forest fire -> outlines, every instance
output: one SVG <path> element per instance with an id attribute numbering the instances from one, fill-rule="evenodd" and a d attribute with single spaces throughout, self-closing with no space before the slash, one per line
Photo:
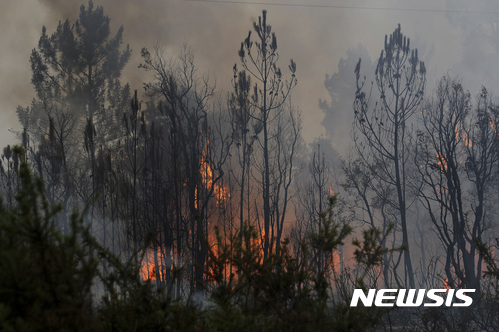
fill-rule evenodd
<path id="1" fill-rule="evenodd" d="M 199 170 L 201 177 L 202 186 L 209 191 L 213 190 L 213 194 L 216 206 L 219 206 L 230 199 L 230 192 L 227 187 L 215 181 L 216 176 L 211 168 L 207 154 L 209 141 L 207 141 L 206 146 L 202 153 Z M 162 281 L 165 276 L 161 274 L 161 269 L 158 273 L 156 266 L 162 267 L 161 263 L 156 264 L 155 262 L 161 261 L 161 248 L 156 249 L 156 253 L 153 249 L 149 248 L 145 251 L 140 270 L 140 278 L 145 281 L 148 280 L 155 280 L 159 277 Z M 211 229 L 208 229 L 208 234 L 207 239 L 209 247 L 215 247 L 214 252 L 217 258 L 218 256 L 218 250 L 215 236 Z M 194 196 L 194 205 L 196 209 L 200 206 L 198 204 L 200 199 L 198 187 L 196 186 Z M 184 183 L 184 188 L 187 187 L 187 183 Z M 190 235 L 193 230 L 189 230 Z"/>
<path id="2" fill-rule="evenodd" d="M 444 289 L 448 290 L 452 289 L 451 288 L 449 284 L 448 278 L 445 278 L 443 286 Z"/>
<path id="3" fill-rule="evenodd" d="M 340 256 L 342 253 L 340 251 L 334 250 L 336 251 L 333 251 L 331 259 L 328 265 L 332 269 L 332 273 L 334 274 L 338 274 L 341 273 L 341 269 L 343 268 L 342 258 Z"/>
<path id="4" fill-rule="evenodd" d="M 414 330 L 499 330 L 497 286 L 499 280 L 497 251 L 499 184 L 499 102 L 494 91 L 474 91 L 482 82 L 497 90 L 497 17 L 492 0 L 480 1 L 480 8 L 444 0 L 435 8 L 402 0 L 391 6 L 321 6 L 329 15 L 317 15 L 317 6 L 301 1 L 300 22 L 272 30 L 290 14 L 285 8 L 251 13 L 234 5 L 210 6 L 197 1 L 124 7 L 116 1 L 82 1 L 36 1 L 36 6 L 2 5 L 6 16 L 17 30 L 4 52 L 4 84 L 6 125 L 13 125 L 0 152 L 0 244 L 0 330 L 104 330 L 259 331 Z M 167 46 L 147 41 L 166 27 L 175 27 Z M 400 25 L 407 21 L 421 30 L 415 39 L 402 33 Z M 339 33 L 334 43 L 326 43 L 316 32 Z M 22 32 L 40 30 L 39 41 L 29 37 L 25 46 Z M 372 310 L 364 308 L 378 304 L 408 308 Z M 361 308 L 347 308 L 353 291 Z M 354 31 L 340 18 L 346 15 L 357 23 Z M 202 36 L 192 46 L 180 39 L 196 35 Z M 391 32 L 383 30 L 395 17 L 399 23 Z M 445 307 L 438 311 L 409 308 L 419 306 Z M 471 306 L 470 310 L 451 311 L 449 307 Z M 119 22 L 105 14 L 111 7 Z"/>
<path id="5" fill-rule="evenodd" d="M 461 139 L 462 144 L 466 147 L 472 147 L 472 145 L 473 145 L 471 140 L 466 132 L 467 131 L 461 130 L 460 133 L 457 129 L 456 132 L 456 141 L 459 142 L 461 137 L 462 141 Z"/>
<path id="6" fill-rule="evenodd" d="M 145 281 L 155 281 L 159 277 L 162 281 L 164 276 L 162 271 L 157 271 L 155 261 L 160 259 L 161 250 L 157 250 L 156 253 L 153 249 L 149 248 L 145 252 L 141 263 L 140 272 L 140 278 Z M 157 265 L 161 266 L 160 264 Z"/>
<path id="7" fill-rule="evenodd" d="M 489 124 L 492 129 L 496 135 L 499 135 L 497 128 L 496 122 L 492 119 L 493 118 L 489 119 Z"/>
<path id="8" fill-rule="evenodd" d="M 447 161 L 446 159 L 441 153 L 437 152 L 436 155 L 438 163 L 439 168 L 441 172 L 443 172 L 447 170 Z"/>
<path id="9" fill-rule="evenodd" d="M 213 193 L 215 197 L 217 206 L 223 202 L 227 201 L 230 197 L 230 193 L 228 188 L 221 184 L 217 182 L 214 183 L 215 176 L 213 171 L 210 165 L 207 157 L 207 153 L 209 141 L 207 141 L 206 146 L 202 153 L 200 165 L 200 173 L 202 177 L 202 182 L 206 189 L 210 191 L 213 187 Z"/>

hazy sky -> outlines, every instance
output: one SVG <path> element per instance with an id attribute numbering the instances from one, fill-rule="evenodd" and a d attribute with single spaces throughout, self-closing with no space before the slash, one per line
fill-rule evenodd
<path id="1" fill-rule="evenodd" d="M 476 53 L 483 53 L 482 59 L 498 59 L 495 31 L 499 15 L 499 5 L 491 0 L 474 1 L 464 0 L 394 0 L 378 1 L 370 0 L 254 0 L 239 1 L 135 0 L 94 0 L 94 6 L 103 5 L 104 13 L 110 17 L 113 34 L 120 25 L 124 26 L 124 42 L 130 44 L 134 55 L 125 70 L 123 81 L 129 81 L 132 88 L 141 90 L 145 76 L 137 67 L 140 62 L 139 54 L 142 47 L 152 48 L 157 44 L 174 57 L 186 42 L 194 49 L 200 73 L 206 72 L 215 80 L 219 90 L 229 91 L 233 64 L 238 62 L 237 50 L 263 9 L 268 10 L 268 22 L 276 33 L 282 69 L 286 68 L 291 57 L 297 64 L 298 85 L 293 94 L 294 103 L 301 108 L 305 137 L 308 142 L 325 132 L 320 124 L 323 115 L 318 106 L 318 99 L 329 99 L 323 83 L 325 75 L 335 73 L 340 57 L 346 57 L 347 50 L 361 43 L 366 46 L 371 58 L 377 57 L 383 45 L 384 35 L 392 32 L 400 22 L 403 33 L 411 38 L 411 46 L 421 48 L 420 56 L 428 68 L 428 80 L 430 85 L 445 73 L 474 76 L 469 85 L 478 84 L 482 78 L 489 84 L 495 84 L 497 65 L 481 66 L 481 61 L 473 62 Z M 16 142 L 8 130 L 19 127 L 15 113 L 16 105 L 28 106 L 33 96 L 29 59 L 30 52 L 37 44 L 43 24 L 49 33 L 54 32 L 58 22 L 68 18 L 74 23 L 82 3 L 88 5 L 88 1 L 62 0 L 2 0 L 0 4 L 0 23 L 2 27 L 2 46 L 0 50 L 0 98 L 1 102 L 0 141 L 2 146 Z M 338 122 L 338 128 L 350 128 L 351 124 Z M 473 49 L 462 47 L 465 42 Z"/>

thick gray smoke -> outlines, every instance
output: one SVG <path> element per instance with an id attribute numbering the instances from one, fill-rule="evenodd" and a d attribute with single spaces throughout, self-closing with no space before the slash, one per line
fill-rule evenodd
<path id="1" fill-rule="evenodd" d="M 259 0 L 254 6 L 249 1 L 239 4 L 228 1 L 134 0 L 94 0 L 94 6 L 102 5 L 114 31 L 121 25 L 125 27 L 124 40 L 133 50 L 133 57 L 124 72 L 124 81 L 129 81 L 133 89 L 140 89 L 147 76 L 137 67 L 140 62 L 140 50 L 143 46 L 151 49 L 157 44 L 174 57 L 186 43 L 194 49 L 199 70 L 208 74 L 220 90 L 229 91 L 231 87 L 232 65 L 238 61 L 237 50 L 263 9 L 268 10 L 268 19 L 277 36 L 281 65 L 284 71 L 292 57 L 297 64 L 298 85 L 293 94 L 294 104 L 302 109 L 305 140 L 310 141 L 327 132 L 321 124 L 324 115 L 319 106 L 319 99 L 331 101 L 323 82 L 327 73 L 331 75 L 338 71 L 338 64 L 341 58 L 346 58 L 348 50 L 356 48 L 359 43 L 363 45 L 373 60 L 378 57 L 386 34 L 391 33 L 400 22 L 403 33 L 412 38 L 411 46 L 420 48 L 420 58 L 425 61 L 429 72 L 428 79 L 429 87 L 446 72 L 464 76 L 465 85 L 468 78 L 473 85 L 470 90 L 475 89 L 482 76 L 487 79 L 483 83 L 492 84 L 494 68 L 482 66 L 483 61 L 474 62 L 471 55 L 483 49 L 482 59 L 497 58 L 498 47 L 493 45 L 497 17 L 486 13 L 494 10 L 492 1 L 467 2 L 467 6 L 456 6 L 453 1 L 429 1 L 390 0 L 372 2 L 367 0 L 329 2 L 324 0 L 304 1 Z M 74 23 L 82 1 L 40 0 L 36 1 L 5 1 L 0 4 L 0 20 L 3 33 L 3 46 L 0 50 L 0 99 L 2 103 L 2 121 L 0 125 L 0 142 L 7 144 L 15 141 L 8 129 L 18 127 L 15 111 L 17 105 L 27 106 L 34 95 L 30 82 L 31 78 L 29 60 L 30 50 L 36 47 L 43 24 L 51 34 L 59 22 L 68 18 Z M 338 115 L 338 120 L 329 124 L 342 138 L 350 127 L 348 116 Z M 341 151 L 346 143 L 338 139 L 335 145 Z M 488 32 L 487 38 L 474 38 L 480 34 L 481 29 Z M 484 24 L 465 25 L 478 20 Z M 351 83 L 355 77 L 351 68 Z M 340 112 L 351 112 L 350 108 Z"/>

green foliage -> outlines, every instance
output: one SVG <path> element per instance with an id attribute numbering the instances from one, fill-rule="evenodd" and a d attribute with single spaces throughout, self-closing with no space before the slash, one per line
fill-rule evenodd
<path id="1" fill-rule="evenodd" d="M 313 280 L 308 268 L 298 265 L 288 248 L 288 241 L 283 241 L 278 252 L 264 258 L 263 249 L 255 228 L 246 224 L 240 234 L 235 234 L 229 244 L 224 244 L 217 230 L 217 245 L 210 250 L 208 278 L 216 282 L 210 295 L 214 305 L 208 313 L 206 318 L 208 327 L 213 330 L 228 331 L 239 329 L 246 331 L 286 330 L 309 330 L 321 322 L 319 302 L 317 302 L 312 286 Z"/>
<path id="2" fill-rule="evenodd" d="M 64 329 L 69 330 L 96 330 L 98 325 L 93 315 L 91 292 L 94 278 L 97 274 L 99 262 L 94 247 L 87 241 L 90 237 L 88 229 L 84 227 L 81 215 L 75 212 L 71 216 L 71 230 L 68 235 L 62 235 L 55 227 L 53 218 L 63 208 L 59 205 L 50 206 L 45 196 L 42 181 L 32 175 L 29 165 L 24 161 L 22 148 L 17 147 L 13 150 L 21 160 L 19 174 L 21 181 L 21 188 L 15 197 L 17 203 L 12 209 L 8 209 L 1 203 L 0 210 L 0 324 L 5 330 L 19 331 Z"/>
<path id="3" fill-rule="evenodd" d="M 486 276 L 497 279 L 495 280 L 499 282 L 499 267 L 494 257 L 494 250 L 499 247 L 499 238 L 496 238 L 496 243 L 495 247 L 489 247 L 479 239 L 475 239 L 476 246 L 487 266 L 487 270 L 483 273 L 485 277 Z"/>
<path id="4" fill-rule="evenodd" d="M 382 262 L 383 255 L 389 252 L 396 251 L 407 250 L 407 246 L 401 246 L 397 248 L 388 249 L 383 247 L 383 243 L 386 241 L 386 237 L 393 231 L 395 225 L 393 223 L 389 223 L 385 232 L 383 235 L 381 229 L 374 227 L 363 230 L 363 239 L 361 243 L 357 238 L 352 241 L 353 245 L 357 247 L 354 253 L 355 258 L 357 262 L 363 265 L 367 268 L 371 268 L 380 265 Z"/>
<path id="5" fill-rule="evenodd" d="M 123 264 L 121 258 L 106 252 L 105 256 L 108 264 L 112 268 L 101 279 L 105 291 L 98 309 L 99 320 L 105 330 L 114 331 L 187 331 L 194 330 L 198 320 L 198 310 L 190 303 L 185 304 L 181 299 L 174 300 L 166 294 L 164 289 L 159 289 L 155 287 L 151 280 L 144 281 L 139 278 L 139 267 L 134 263 L 144 258 L 133 255 Z"/>
<path id="6" fill-rule="evenodd" d="M 136 262 L 140 260 L 135 253 L 126 261 L 104 249 L 90 233 L 89 228 L 84 223 L 82 215 L 76 212 L 71 215 L 71 228 L 67 235 L 63 235 L 55 226 L 54 218 L 62 209 L 61 205 L 50 205 L 45 195 L 43 181 L 32 174 L 30 167 L 25 161 L 23 149 L 17 146 L 13 151 L 21 161 L 19 171 L 21 188 L 15 197 L 18 204 L 9 209 L 0 203 L 0 326 L 7 331 L 39 331 L 44 330 L 93 331 L 186 331 L 193 330 L 197 321 L 198 312 L 195 307 L 170 298 L 151 284 L 140 279 Z M 98 302 L 99 285 L 104 289 L 102 301 Z M 106 260 L 106 270 L 101 264 Z"/>
<path id="7" fill-rule="evenodd" d="M 319 234 L 311 234 L 310 237 L 312 246 L 330 255 L 339 245 L 343 245 L 346 237 L 352 232 L 352 228 L 350 225 L 343 223 L 344 224 L 335 223 L 333 217 L 334 211 L 337 201 L 337 196 L 329 196 L 329 203 L 327 212 L 321 213 L 322 226 L 319 230 Z"/>
<path id="8" fill-rule="evenodd" d="M 368 270 L 381 265 L 383 254 L 387 251 L 382 245 L 388 235 L 394 227 L 390 226 L 382 237 L 382 230 L 373 227 L 363 230 L 363 241 L 355 239 L 351 243 L 359 248 L 353 253 L 357 264 L 352 270 L 357 272 L 358 276 L 352 280 L 347 277 L 349 272 L 336 270 L 331 267 L 332 280 L 328 281 L 328 270 L 314 277 L 315 286 L 323 306 L 323 315 L 327 316 L 326 325 L 322 325 L 322 330 L 349 331 L 363 331 L 379 324 L 386 311 L 378 308 L 350 307 L 351 293 L 353 288 L 365 289 L 365 279 Z M 334 209 L 337 203 L 337 197 L 332 195 L 329 199 L 328 211 L 321 213 L 322 225 L 317 234 L 310 234 L 311 245 L 328 258 L 330 266 L 334 266 L 333 254 L 339 245 L 343 245 L 346 238 L 354 231 L 350 225 L 336 221 L 334 217 Z"/>
<path id="9" fill-rule="evenodd" d="M 210 248 L 208 279 L 214 282 L 210 295 L 212 304 L 203 312 L 191 303 L 169 297 L 167 292 L 154 286 L 151 282 L 140 280 L 138 263 L 143 259 L 135 253 L 125 260 L 102 247 L 90 233 L 81 215 L 76 212 L 72 213 L 70 231 L 65 236 L 56 228 L 54 218 L 62 209 L 61 205 L 50 205 L 44 193 L 43 181 L 33 175 L 25 160 L 22 148 L 17 147 L 13 150 L 20 161 L 19 172 L 21 188 L 15 197 L 17 202 L 11 209 L 0 203 L 0 325 L 7 331 L 57 330 L 86 331 L 187 331 L 195 330 L 226 331 L 257 331 L 282 330 L 299 331 L 318 330 L 360 331 L 377 324 L 383 312 L 372 308 L 350 308 L 348 300 L 337 303 L 332 300 L 334 292 L 327 271 L 318 272 L 311 261 L 298 262 L 288 248 L 289 241 L 285 240 L 278 251 L 264 258 L 261 239 L 254 228 L 247 225 L 226 244 L 217 229 L 216 245 Z M 327 213 L 322 214 L 322 226 L 317 234 L 311 234 L 303 245 L 303 251 L 312 246 L 331 261 L 335 250 L 351 232 L 351 226 L 333 221 L 333 210 L 336 200 L 333 196 Z M 382 234 L 375 230 L 365 232 L 357 257 L 358 263 L 370 267 L 379 265 L 383 251 L 376 240 Z"/>
<path id="10" fill-rule="evenodd" d="M 358 279 L 354 280 L 355 284 L 346 285 L 346 278 L 331 279 L 331 270 L 317 272 L 313 259 L 298 262 L 289 250 L 287 239 L 282 244 L 279 251 L 264 258 L 262 246 L 255 228 L 245 225 L 240 234 L 236 234 L 225 244 L 217 229 L 216 237 L 217 243 L 210 249 L 208 278 L 215 282 L 210 297 L 213 304 L 208 311 L 206 317 L 206 325 L 210 330 L 221 331 L 266 331 L 271 330 L 286 331 L 361 331 L 377 326 L 386 311 L 376 308 L 350 307 L 350 288 L 363 288 L 365 273 Z M 333 262 L 333 253 L 352 231 L 351 226 L 334 220 L 333 212 L 337 197 L 330 197 L 328 210 L 321 214 L 322 225 L 317 234 L 310 234 L 306 242 L 301 244 L 302 250 L 308 252 L 310 247 L 316 248 L 319 254 L 327 258 L 329 267 Z M 359 247 L 357 258 L 358 268 L 364 271 L 380 264 L 384 252 L 379 241 L 381 233 L 379 229 L 365 231 L 363 242 L 356 241 Z M 335 301 L 335 296 L 339 296 L 343 301 Z M 386 239 L 386 234 L 380 238 Z"/>

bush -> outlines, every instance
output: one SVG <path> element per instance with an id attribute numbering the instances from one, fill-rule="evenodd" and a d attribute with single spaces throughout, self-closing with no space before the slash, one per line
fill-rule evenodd
<path id="1" fill-rule="evenodd" d="M 95 278 L 98 274 L 99 263 L 94 245 L 88 241 L 90 237 L 88 229 L 84 227 L 81 215 L 75 212 L 70 218 L 71 230 L 68 235 L 62 235 L 55 227 L 54 216 L 63 209 L 60 205 L 50 206 L 44 194 L 44 187 L 40 178 L 34 178 L 27 162 L 21 162 L 19 173 L 22 187 L 15 197 L 17 204 L 11 209 L 7 209 L 1 201 L 0 207 L 0 325 L 6 330 L 18 331 L 45 330 L 98 330 L 98 324 L 95 319 L 92 303 L 91 289 Z M 13 150 L 22 158 L 23 152 L 19 147 Z"/>
<path id="2" fill-rule="evenodd" d="M 210 249 L 208 277 L 214 284 L 210 297 L 213 304 L 206 314 L 207 327 L 214 331 L 359 331 L 377 326 L 385 312 L 376 308 L 350 307 L 349 302 L 351 295 L 341 283 L 346 280 L 338 278 L 335 285 L 331 284 L 326 271 L 317 272 L 312 259 L 298 262 L 288 249 L 288 243 L 286 239 L 275 252 L 264 259 L 256 229 L 245 224 L 241 233 L 237 233 L 226 244 L 216 229 L 217 244 Z M 322 226 L 317 234 L 310 234 L 306 242 L 300 245 L 306 253 L 309 247 L 315 247 L 317 253 L 331 261 L 333 253 L 351 232 L 350 226 L 333 221 L 333 211 L 336 201 L 335 197 L 330 197 L 328 212 L 322 214 Z M 364 241 L 354 241 L 357 247 L 356 256 L 360 271 L 365 271 L 355 282 L 355 288 L 362 288 L 366 270 L 379 265 L 384 252 L 379 243 L 374 243 L 372 234 L 381 235 L 378 229 L 364 233 Z M 342 301 L 335 301 L 333 292 L 341 292 Z"/>
<path id="3" fill-rule="evenodd" d="M 167 291 L 139 278 L 140 257 L 135 252 L 126 260 L 113 254 L 99 244 L 85 225 L 82 214 L 75 212 L 70 216 L 70 231 L 64 236 L 55 225 L 55 217 L 62 209 L 61 205 L 49 205 L 42 180 L 33 175 L 23 156 L 23 150 L 18 147 L 13 150 L 20 159 L 19 173 L 21 188 L 15 197 L 17 203 L 8 209 L 0 200 L 0 326 L 7 331 L 65 330 L 70 331 L 254 331 L 359 331 L 375 326 L 385 312 L 371 308 L 350 308 L 348 290 L 352 285 L 341 284 L 347 279 L 338 278 L 334 290 L 326 271 L 317 271 L 311 260 L 297 261 L 288 248 L 288 240 L 284 241 L 276 251 L 264 259 L 258 235 L 253 227 L 246 226 L 227 243 L 223 243 L 220 233 L 216 232 L 217 244 L 210 249 L 207 275 L 212 284 L 209 296 L 212 304 L 202 311 L 188 301 L 170 298 Z M 333 221 L 335 199 L 331 197 L 329 210 L 322 215 L 322 226 L 317 234 L 311 234 L 301 246 L 306 253 L 309 247 L 331 260 L 334 251 L 351 232 L 350 226 Z M 356 241 L 356 259 L 363 274 L 354 281 L 356 288 L 362 287 L 365 271 L 379 264 L 383 251 L 375 239 L 382 235 L 376 230 L 365 232 L 363 241 Z M 99 298 L 91 292 L 98 284 L 104 295 Z M 334 291 L 340 292 L 341 301 L 335 301 Z M 102 261 L 107 263 L 104 272 Z"/>
<path id="4" fill-rule="evenodd" d="M 0 326 L 6 331 L 186 331 L 194 329 L 197 323 L 198 310 L 193 306 L 170 298 L 151 284 L 140 279 L 137 263 L 141 261 L 136 252 L 124 264 L 121 258 L 112 254 L 98 243 L 85 225 L 82 215 L 75 211 L 70 218 L 70 231 L 65 236 L 55 227 L 55 217 L 62 209 L 62 205 L 51 206 L 46 197 L 42 180 L 32 174 L 30 167 L 24 160 L 22 148 L 16 147 L 14 151 L 20 159 L 19 174 L 22 189 L 15 195 L 16 203 L 10 210 L 0 200 Z M 101 301 L 96 301 L 92 291 L 96 284 L 103 285 L 104 295 Z M 107 273 L 103 274 L 102 260 L 106 260 Z"/>

